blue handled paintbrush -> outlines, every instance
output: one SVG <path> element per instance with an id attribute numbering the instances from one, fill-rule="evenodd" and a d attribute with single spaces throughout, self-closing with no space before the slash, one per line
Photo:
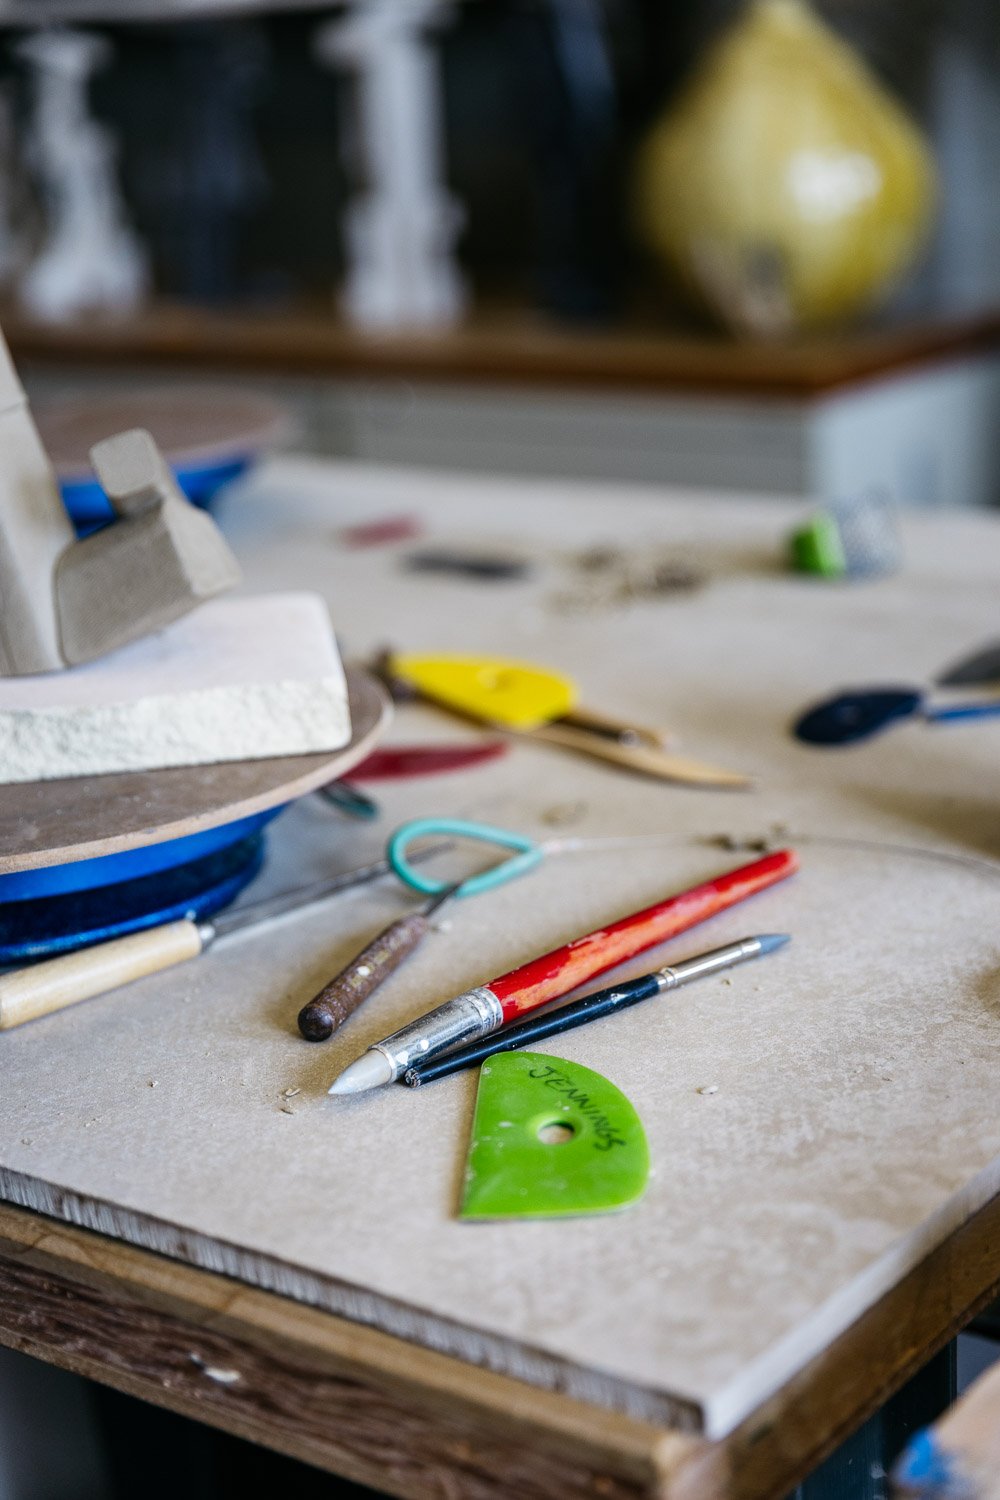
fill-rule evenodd
<path id="1" fill-rule="evenodd" d="M 422 1066 L 412 1066 L 402 1075 L 405 1084 L 415 1087 L 473 1066 L 494 1054 L 517 1049 L 607 1016 L 707 975 L 774 951 L 791 940 L 787 934 L 762 934 L 720 947 L 616 986 L 604 989 L 542 1015 L 495 1032 L 485 1040 L 458 1049 Z"/>

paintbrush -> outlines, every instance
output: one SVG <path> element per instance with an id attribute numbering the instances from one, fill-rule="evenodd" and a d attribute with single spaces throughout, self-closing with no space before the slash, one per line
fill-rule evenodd
<path id="1" fill-rule="evenodd" d="M 485 1040 L 449 1053 L 438 1060 L 409 1067 L 402 1080 L 413 1088 L 471 1067 L 497 1053 L 515 1050 L 602 1018 L 705 976 L 777 950 L 791 940 L 786 934 L 761 934 L 719 947 L 612 987 L 604 989 L 516 1025 L 502 1029 Z"/>
<path id="2" fill-rule="evenodd" d="M 569 993 L 582 984 L 792 875 L 799 866 L 793 850 L 781 850 L 665 899 L 600 928 L 459 995 L 372 1046 L 335 1079 L 328 1092 L 332 1094 L 354 1094 L 389 1084 L 412 1066 L 497 1031 L 504 1024 Z"/>

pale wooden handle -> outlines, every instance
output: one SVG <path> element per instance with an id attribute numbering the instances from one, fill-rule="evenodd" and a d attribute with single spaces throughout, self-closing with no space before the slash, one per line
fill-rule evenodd
<path id="1" fill-rule="evenodd" d="M 193 958 L 202 951 L 202 940 L 196 923 L 185 919 L 110 941 L 0 976 L 0 1030 L 11 1028 Z"/>
<path id="2" fill-rule="evenodd" d="M 664 780 L 694 785 L 740 788 L 751 785 L 751 779 L 743 774 L 708 765 L 699 761 L 653 749 L 646 745 L 623 745 L 565 724 L 551 723 L 521 732 L 533 737 L 550 741 Z"/>

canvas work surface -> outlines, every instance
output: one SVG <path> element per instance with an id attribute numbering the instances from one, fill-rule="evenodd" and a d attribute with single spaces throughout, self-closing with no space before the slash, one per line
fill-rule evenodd
<path id="1" fill-rule="evenodd" d="M 406 817 L 435 814 L 477 817 L 544 838 L 662 834 L 662 842 L 551 855 L 524 879 L 447 909 L 448 921 L 327 1045 L 308 1046 L 294 1029 L 299 1006 L 410 899 L 390 880 L 226 942 L 200 960 L 0 1037 L 0 1191 L 4 1197 L 318 1304 L 410 1339 L 610 1407 L 720 1435 L 733 1427 L 1000 1188 L 1000 1127 L 995 1106 L 1000 1040 L 1000 941 L 995 930 L 1000 848 L 1000 721 L 936 727 L 915 719 L 853 749 L 817 750 L 794 741 L 788 727 L 807 703 L 852 685 L 924 682 L 996 634 L 1000 524 L 981 516 L 914 519 L 903 527 L 905 566 L 896 577 L 857 585 L 824 583 L 784 571 L 784 538 L 802 514 L 788 502 L 601 486 L 442 478 L 284 459 L 271 464 L 228 506 L 225 530 L 252 589 L 308 588 L 327 595 L 349 661 L 383 647 L 512 656 L 570 673 L 586 706 L 673 730 L 683 753 L 754 774 L 753 791 L 671 787 L 545 744 L 516 740 L 506 758 L 446 777 L 379 783 L 380 823 L 346 823 L 318 802 L 301 802 L 272 828 L 268 866 L 247 899 L 364 862 Z M 538 1046 L 606 1075 L 636 1107 L 647 1134 L 653 1173 L 643 1199 L 619 1213 L 576 1219 L 472 1224 L 456 1218 L 476 1084 L 474 1074 L 342 1100 L 326 1096 L 331 1079 L 368 1044 L 440 1001 L 592 928 L 754 857 L 731 845 L 762 836 L 799 849 L 801 873 L 626 968 L 631 974 L 757 931 L 793 934 L 782 952 Z M 533 566 L 524 580 L 438 579 L 402 567 L 408 544 L 340 552 L 336 530 L 406 510 L 421 516 L 435 545 L 526 556 Z M 473 737 L 478 731 L 430 707 L 403 706 L 390 732 L 392 742 Z M 702 589 L 638 587 L 658 557 L 705 571 Z"/>

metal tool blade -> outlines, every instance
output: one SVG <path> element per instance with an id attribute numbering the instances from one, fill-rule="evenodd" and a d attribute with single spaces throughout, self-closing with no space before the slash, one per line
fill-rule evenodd
<path id="1" fill-rule="evenodd" d="M 1000 642 L 994 642 L 956 663 L 936 678 L 937 685 L 946 687 L 981 684 L 1000 683 Z"/>
<path id="2" fill-rule="evenodd" d="M 392 871 L 388 859 L 381 859 L 330 878 L 280 893 L 270 898 L 228 910 L 211 919 L 209 925 L 217 938 L 302 908 L 354 887 L 371 882 Z M 415 862 L 426 860 L 451 847 L 450 843 L 439 842 L 409 856 Z"/>

